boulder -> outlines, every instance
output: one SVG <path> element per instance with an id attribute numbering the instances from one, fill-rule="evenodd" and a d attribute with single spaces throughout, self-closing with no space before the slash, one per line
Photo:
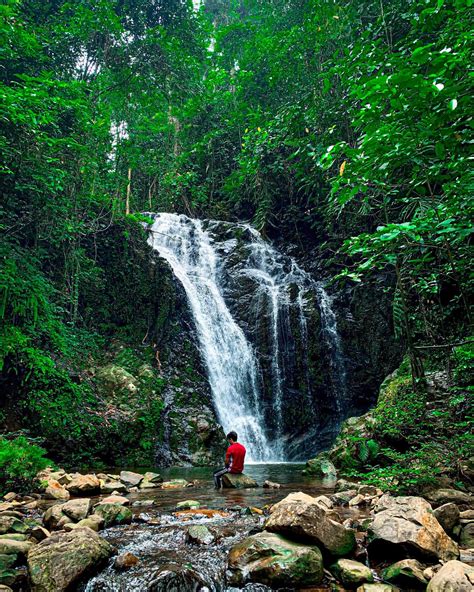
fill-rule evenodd
<path id="1" fill-rule="evenodd" d="M 208 545 L 214 542 L 214 536 L 205 525 L 200 524 L 196 525 L 193 525 L 188 528 L 186 535 L 187 542 L 202 545 Z"/>
<path id="2" fill-rule="evenodd" d="M 74 524 L 66 525 L 65 530 L 72 530 L 76 528 L 83 528 L 87 527 L 97 532 L 104 526 L 104 520 L 100 515 L 93 514 L 88 517 L 79 521 L 78 523 Z"/>
<path id="3" fill-rule="evenodd" d="M 358 492 L 358 488 L 360 487 L 359 483 L 350 481 L 343 479 L 339 479 L 336 481 L 335 488 L 335 492 L 341 492 L 351 490 L 355 490 L 355 494 L 354 495 Z"/>
<path id="4" fill-rule="evenodd" d="M 347 490 L 336 493 L 331 496 L 332 501 L 337 505 L 347 505 L 357 494 L 357 490 L 351 489 L 352 490 Z"/>
<path id="5" fill-rule="evenodd" d="M 427 592 L 472 592 L 474 585 L 474 567 L 468 565 L 459 561 L 453 560 L 447 562 L 433 577 L 430 581 L 427 588 Z"/>
<path id="6" fill-rule="evenodd" d="M 455 526 L 459 523 L 460 517 L 460 512 L 458 506 L 451 502 L 440 506 L 434 510 L 433 514 L 446 532 L 451 533 Z"/>
<path id="7" fill-rule="evenodd" d="M 474 548 L 474 521 L 466 524 L 462 527 L 460 535 L 459 540 L 460 545 L 464 548 Z"/>
<path id="8" fill-rule="evenodd" d="M 248 476 L 243 473 L 237 474 L 229 473 L 225 473 L 222 478 L 222 484 L 224 488 L 233 488 L 240 489 L 251 488 L 255 488 L 259 486 L 252 478 Z"/>
<path id="9" fill-rule="evenodd" d="M 313 459 L 307 461 L 304 473 L 310 475 L 315 476 L 321 478 L 336 480 L 337 476 L 337 471 L 333 463 L 328 459 L 320 455 Z"/>
<path id="10" fill-rule="evenodd" d="M 75 522 L 77 522 L 87 517 L 91 508 L 92 502 L 90 498 L 84 498 L 82 499 L 77 499 L 69 501 L 62 505 L 61 508 L 62 513 L 68 517 Z"/>
<path id="11" fill-rule="evenodd" d="M 96 378 L 101 384 L 102 389 L 110 397 L 115 397 L 121 395 L 128 396 L 137 392 L 139 383 L 135 377 L 122 367 L 114 364 L 110 364 L 96 370 Z"/>
<path id="12" fill-rule="evenodd" d="M 164 482 L 162 484 L 162 488 L 165 489 L 177 489 L 186 488 L 189 484 L 187 480 L 181 479 L 175 479 L 170 481 Z"/>
<path id="13" fill-rule="evenodd" d="M 100 504 L 94 508 L 94 514 L 91 516 L 97 515 L 104 519 L 104 526 L 108 527 L 115 524 L 127 524 L 131 523 L 133 515 L 130 509 L 119 504 Z"/>
<path id="14" fill-rule="evenodd" d="M 333 556 L 340 557 L 349 554 L 356 546 L 354 532 L 328 517 L 325 510 L 318 505 L 312 497 L 313 502 L 295 501 L 287 501 L 283 500 L 274 506 L 271 514 L 264 527 L 269 531 L 286 536 L 292 539 L 310 541 L 321 546 Z"/>
<path id="15" fill-rule="evenodd" d="M 146 479 L 143 479 L 139 485 L 139 489 L 143 490 L 144 489 L 154 489 L 162 487 L 160 482 L 150 481 Z"/>
<path id="16" fill-rule="evenodd" d="M 13 515 L 4 515 L 0 515 L 0 535 L 2 535 L 10 532 L 14 533 L 18 533 L 22 534 L 28 531 L 28 526 L 17 517 Z"/>
<path id="17" fill-rule="evenodd" d="M 416 560 L 411 559 L 407 559 L 394 563 L 383 571 L 382 578 L 389 582 L 410 590 L 425 590 L 426 586 L 428 582 L 424 574 L 425 566 Z"/>
<path id="18" fill-rule="evenodd" d="M 301 492 L 292 492 L 284 498 L 275 504 L 270 508 L 270 514 L 280 509 L 284 506 L 288 504 L 296 503 L 309 504 L 316 504 L 317 506 L 316 498 L 305 493 Z"/>
<path id="19" fill-rule="evenodd" d="M 358 587 L 356 592 L 400 592 L 399 589 L 389 584 L 383 583 L 366 583 L 359 587 Z"/>
<path id="20" fill-rule="evenodd" d="M 179 502 L 175 505 L 177 510 L 192 509 L 196 509 L 200 508 L 200 502 L 195 500 L 187 500 Z"/>
<path id="21" fill-rule="evenodd" d="M 248 582 L 261 583 L 273 588 L 286 587 L 297 588 L 314 585 L 320 583 L 323 577 L 323 561 L 321 552 L 316 545 L 296 543 L 290 541 L 279 535 L 265 531 L 249 537 L 235 546 L 230 550 L 228 566 L 231 574 L 229 583 L 239 586 L 244 585 Z"/>
<path id="22" fill-rule="evenodd" d="M 96 476 L 91 474 L 84 475 L 77 473 L 72 476 L 72 480 L 66 485 L 66 489 L 73 495 L 81 495 L 93 493 L 100 491 L 100 481 Z"/>
<path id="23" fill-rule="evenodd" d="M 103 504 L 110 503 L 122 505 L 129 505 L 131 501 L 127 498 L 123 496 L 115 495 L 110 495 L 110 496 L 103 498 L 100 503 Z"/>
<path id="24" fill-rule="evenodd" d="M 64 516 L 62 509 L 63 504 L 55 504 L 47 509 L 43 517 L 43 522 L 48 530 L 54 530 L 57 528 L 60 521 Z"/>
<path id="25" fill-rule="evenodd" d="M 31 549 L 28 555 L 28 568 L 33 592 L 61 592 L 67 590 L 76 582 L 97 569 L 111 556 L 114 550 L 112 546 L 91 529 L 83 528 L 67 533 L 55 533 Z"/>
<path id="26" fill-rule="evenodd" d="M 385 494 L 377 503 L 375 517 L 369 529 L 369 544 L 368 548 L 369 556 L 379 558 L 388 556 L 396 560 L 406 558 L 413 558 L 448 561 L 459 556 L 459 551 L 457 545 L 445 532 L 433 514 L 430 504 L 424 498 L 407 496 L 393 497 Z"/>
<path id="27" fill-rule="evenodd" d="M 162 566 L 153 576 L 153 578 L 147 588 L 147 592 L 190 592 L 210 590 L 212 586 L 212 581 L 206 581 L 202 575 L 192 568 L 189 564 L 184 565 L 180 565 L 173 563 Z"/>
<path id="28" fill-rule="evenodd" d="M 161 483 L 164 481 L 163 480 L 160 474 L 152 472 L 146 472 L 144 475 L 144 479 L 152 483 Z"/>
<path id="29" fill-rule="evenodd" d="M 0 555 L 27 555 L 30 550 L 34 545 L 34 543 L 29 541 L 4 538 L 0 538 Z"/>
<path id="30" fill-rule="evenodd" d="M 120 481 L 126 485 L 126 486 L 131 487 L 138 486 L 143 480 L 143 475 L 130 471 L 121 471 L 120 476 Z"/>
<path id="31" fill-rule="evenodd" d="M 463 506 L 474 506 L 474 496 L 458 490 L 452 489 L 439 489 L 427 492 L 425 495 L 428 500 L 437 506 L 449 503 L 454 503 Z"/>
<path id="32" fill-rule="evenodd" d="M 367 582 L 373 582 L 374 580 L 371 570 L 365 565 L 357 561 L 346 559 L 339 559 L 336 563 L 332 565 L 330 569 L 332 573 L 344 586 L 351 587 Z"/>
<path id="33" fill-rule="evenodd" d="M 121 481 L 117 481 L 113 480 L 109 481 L 100 480 L 100 492 L 105 494 L 120 493 L 127 493 L 127 486 L 123 483 Z"/>
<path id="34" fill-rule="evenodd" d="M 50 479 L 44 493 L 46 499 L 51 499 L 61 501 L 70 500 L 70 494 L 68 490 L 62 485 L 57 481 L 53 479 Z"/>
<path id="35" fill-rule="evenodd" d="M 281 488 L 281 484 L 275 482 L 269 481 L 271 480 L 266 480 L 263 485 L 264 488 L 276 489 L 280 489 Z"/>
<path id="36" fill-rule="evenodd" d="M 114 568 L 121 571 L 129 569 L 139 563 L 139 559 L 136 556 L 129 552 L 127 552 L 118 556 L 115 560 L 113 564 Z"/>

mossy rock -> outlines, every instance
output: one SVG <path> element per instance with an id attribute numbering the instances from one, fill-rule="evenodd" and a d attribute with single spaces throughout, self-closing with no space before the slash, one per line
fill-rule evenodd
<path id="1" fill-rule="evenodd" d="M 94 513 L 104 519 L 104 526 L 108 527 L 115 524 L 127 524 L 131 523 L 133 515 L 131 510 L 128 508 L 119 504 L 108 504 L 101 504 L 95 507 Z"/>

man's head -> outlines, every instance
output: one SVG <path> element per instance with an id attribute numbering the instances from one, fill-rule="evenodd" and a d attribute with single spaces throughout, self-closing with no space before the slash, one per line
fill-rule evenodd
<path id="1" fill-rule="evenodd" d="M 237 442 L 238 437 L 236 432 L 234 431 L 232 431 L 228 433 L 226 437 L 227 439 L 230 443 L 234 443 Z"/>

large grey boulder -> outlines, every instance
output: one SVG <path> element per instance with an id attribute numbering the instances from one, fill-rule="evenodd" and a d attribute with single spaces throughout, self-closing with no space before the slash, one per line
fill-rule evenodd
<path id="1" fill-rule="evenodd" d="M 82 528 L 67 532 L 55 533 L 31 549 L 28 555 L 28 567 L 31 583 L 31 591 L 36 592 L 62 592 L 69 589 L 73 584 L 86 575 L 91 573 L 99 567 L 112 555 L 114 548 L 94 531 L 88 528 Z"/>
<path id="2" fill-rule="evenodd" d="M 297 543 L 288 540 L 282 536 L 265 531 L 249 537 L 232 548 L 230 552 L 228 566 L 231 574 L 230 584 L 240 586 L 249 582 L 265 584 L 273 588 L 284 587 L 298 588 L 317 584 L 321 582 L 323 575 L 323 561 L 321 552 L 316 545 Z"/>
<path id="3" fill-rule="evenodd" d="M 222 483 L 224 488 L 234 488 L 238 489 L 251 488 L 255 488 L 259 486 L 252 478 L 248 476 L 243 473 L 239 474 L 226 473 L 222 478 Z"/>
<path id="4" fill-rule="evenodd" d="M 459 561 L 453 560 L 446 563 L 433 577 L 430 581 L 427 588 L 427 592 L 471 592 L 474 588 L 474 567 L 468 565 Z"/>
<path id="5" fill-rule="evenodd" d="M 369 544 L 368 548 L 369 556 L 376 557 L 389 556 L 394 559 L 411 558 L 448 561 L 459 556 L 458 546 L 445 532 L 433 514 L 430 504 L 424 498 L 407 496 L 393 497 L 385 494 L 379 501 L 376 507 L 377 512 L 373 521 L 369 528 Z"/>
<path id="6" fill-rule="evenodd" d="M 312 501 L 295 501 L 289 496 L 271 508 L 272 512 L 265 525 L 265 530 L 286 536 L 294 540 L 306 540 L 319 545 L 332 555 L 336 557 L 347 555 L 356 547 L 354 531 L 347 529 L 342 525 L 328 517 L 325 510 L 312 497 Z"/>

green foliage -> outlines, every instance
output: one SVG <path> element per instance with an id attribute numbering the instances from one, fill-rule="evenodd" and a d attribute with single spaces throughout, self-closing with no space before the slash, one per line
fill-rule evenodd
<path id="1" fill-rule="evenodd" d="M 1 437 L 0 440 L 0 495 L 3 495 L 9 491 L 24 492 L 30 491 L 34 486 L 37 473 L 52 463 L 45 457 L 46 451 L 38 445 L 31 443 L 24 435 L 11 440 Z"/>

